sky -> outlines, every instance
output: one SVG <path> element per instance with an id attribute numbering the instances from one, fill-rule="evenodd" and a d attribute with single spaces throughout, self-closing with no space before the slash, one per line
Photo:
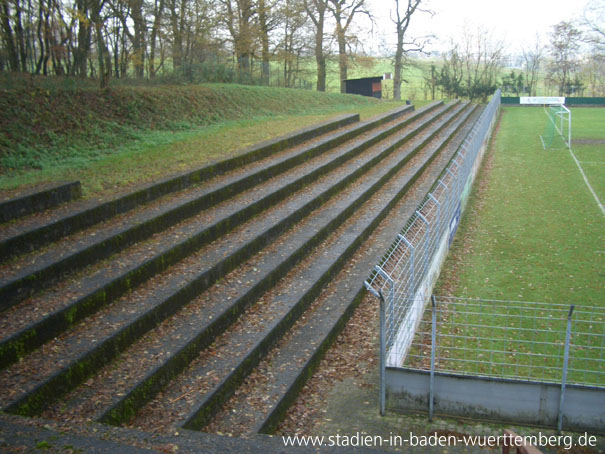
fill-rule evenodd
<path id="1" fill-rule="evenodd" d="M 459 36 L 464 25 L 467 24 L 471 31 L 476 31 L 480 25 L 493 34 L 494 38 L 504 40 L 510 54 L 520 52 L 523 46 L 529 47 L 536 42 L 536 33 L 541 34 L 541 43 L 546 44 L 551 27 L 561 21 L 580 17 L 588 0 L 425 0 L 422 4 L 436 12 L 433 17 L 427 14 L 417 13 L 412 18 L 409 31 L 410 36 L 436 35 L 430 50 L 445 50 L 451 37 Z M 394 25 L 389 18 L 395 0 L 370 0 L 378 25 L 375 29 L 375 42 L 395 43 Z M 402 5 L 408 2 L 401 0 Z"/>

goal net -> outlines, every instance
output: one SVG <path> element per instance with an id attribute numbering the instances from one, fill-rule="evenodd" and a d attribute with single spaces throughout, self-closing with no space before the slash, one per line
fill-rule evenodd
<path id="1" fill-rule="evenodd" d="M 540 137 L 544 149 L 559 148 L 564 147 L 571 148 L 571 112 L 564 104 L 557 104 L 555 105 L 544 105 L 544 110 L 547 117 L 544 133 Z"/>

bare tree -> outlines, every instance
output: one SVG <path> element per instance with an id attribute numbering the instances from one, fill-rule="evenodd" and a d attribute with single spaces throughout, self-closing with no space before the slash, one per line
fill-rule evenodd
<path id="1" fill-rule="evenodd" d="M 281 24 L 283 17 L 279 7 L 283 0 L 257 0 L 258 24 L 258 31 L 261 48 L 261 80 L 263 84 L 268 85 L 270 81 L 270 60 L 272 56 L 272 52 L 270 48 L 271 42 L 271 35 Z"/>
<path id="2" fill-rule="evenodd" d="M 548 70 L 550 80 L 557 86 L 559 95 L 562 96 L 573 91 L 572 85 L 574 85 L 572 78 L 576 73 L 579 67 L 579 62 L 577 56 L 580 46 L 581 33 L 571 22 L 563 21 L 553 26 L 551 37 L 550 52 L 553 58 Z"/>
<path id="3" fill-rule="evenodd" d="M 281 40 L 278 46 L 278 57 L 283 61 L 283 71 L 284 85 L 287 87 L 294 87 L 298 79 L 300 58 L 306 46 L 305 26 L 308 19 L 304 4 L 304 0 L 283 0 L 279 8 L 278 12 L 282 29 L 280 30 Z"/>
<path id="4" fill-rule="evenodd" d="M 133 46 L 133 63 L 135 75 L 138 78 L 142 78 L 144 74 L 146 47 L 146 41 L 147 27 L 145 18 L 143 12 L 143 0 L 129 0 L 131 11 L 131 16 L 133 24 L 134 33 L 128 34 Z M 125 26 L 125 31 L 129 31 L 129 27 Z"/>
<path id="5" fill-rule="evenodd" d="M 354 18 L 357 13 L 361 13 L 367 15 L 372 20 L 371 15 L 367 7 L 366 0 L 329 0 L 328 7 L 332 14 L 336 22 L 336 28 L 335 32 L 338 48 L 339 59 L 340 89 L 341 93 L 345 92 L 346 86 L 343 81 L 347 79 L 348 65 L 348 60 L 347 45 L 349 40 L 354 38 L 347 35 Z"/>
<path id="6" fill-rule="evenodd" d="M 103 30 L 104 18 L 102 17 L 102 13 L 106 0 L 95 0 L 91 2 L 91 21 L 94 26 L 95 31 L 96 45 L 98 63 L 100 88 L 104 89 L 108 87 L 111 74 L 111 58 L 103 36 Z"/>
<path id="7" fill-rule="evenodd" d="M 536 40 L 532 48 L 523 48 L 522 52 L 524 63 L 523 62 L 526 84 L 530 96 L 536 96 L 537 85 L 539 73 L 543 60 L 545 48 L 541 44 L 538 36 L 536 36 Z"/>
<path id="8" fill-rule="evenodd" d="M 449 97 L 465 97 L 471 100 L 486 100 L 488 96 L 494 92 L 498 84 L 498 78 L 501 71 L 504 46 L 503 42 L 494 38 L 488 31 L 479 28 L 476 32 L 472 32 L 468 29 L 464 29 L 461 42 L 451 41 L 451 49 L 445 53 L 441 71 L 438 78 L 438 84 Z"/>
<path id="9" fill-rule="evenodd" d="M 11 71 L 18 72 L 20 69 L 19 55 L 17 49 L 17 45 L 12 23 L 10 19 L 12 14 L 12 11 L 8 0 L 2 0 L 0 14 L 0 18 L 2 34 L 2 41 L 5 43 L 8 55 L 9 66 Z"/>
<path id="10" fill-rule="evenodd" d="M 593 96 L 603 96 L 605 93 L 605 5 L 602 1 L 592 0 L 585 7 L 580 25 L 583 32 L 583 41 L 590 46 L 589 55 L 582 68 L 582 75 L 588 86 Z"/>
<path id="11" fill-rule="evenodd" d="M 160 29 L 163 18 L 164 10 L 165 0 L 154 0 L 153 14 L 154 18 L 149 39 L 149 77 L 154 79 L 158 67 L 156 64 L 156 52 L 159 33 L 160 35 Z"/>
<path id="12" fill-rule="evenodd" d="M 462 58 L 465 63 L 466 96 L 471 100 L 480 99 L 485 100 L 487 96 L 495 91 L 498 77 L 502 63 L 504 48 L 504 42 L 495 38 L 485 29 L 479 28 L 475 34 L 466 29 L 464 30 L 463 37 L 464 41 L 462 54 Z"/>
<path id="13" fill-rule="evenodd" d="M 585 41 L 593 45 L 595 50 L 601 54 L 605 54 L 605 3 L 598 0 L 589 1 L 584 10 L 581 25 L 586 31 L 584 38 Z"/>
<path id="14" fill-rule="evenodd" d="M 223 15 L 224 23 L 227 28 L 232 39 L 235 54 L 240 73 L 249 76 L 251 75 L 251 66 L 252 56 L 254 51 L 253 46 L 256 34 L 254 21 L 253 20 L 257 12 L 252 0 L 219 0 L 223 7 Z"/>
<path id="15" fill-rule="evenodd" d="M 394 63 L 393 92 L 394 99 L 398 100 L 401 99 L 401 94 L 402 72 L 404 60 L 404 56 L 408 53 L 414 51 L 422 51 L 426 42 L 421 40 L 415 39 L 408 40 L 406 34 L 410 24 L 412 16 L 418 11 L 429 12 L 428 10 L 419 9 L 422 0 L 395 0 L 395 11 L 391 13 L 391 19 L 396 26 L 397 42 Z"/>

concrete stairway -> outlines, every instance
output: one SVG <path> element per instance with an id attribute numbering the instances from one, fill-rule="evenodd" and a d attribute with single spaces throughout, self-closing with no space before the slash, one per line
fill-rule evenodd
<path id="1" fill-rule="evenodd" d="M 6 412 L 79 423 L 92 421 L 156 430 L 167 427 L 212 430 L 242 435 L 271 432 L 363 295 L 362 280 L 405 220 L 391 215 L 415 208 L 466 135 L 481 109 L 468 104 L 435 102 L 415 111 L 410 105 L 361 124 L 354 116 L 345 117 L 245 150 L 236 158 L 178 176 L 129 194 L 85 207 L 75 202 L 2 225 L 0 352 L 0 406 Z M 43 238 L 28 243 L 37 229 Z M 84 212 L 99 213 L 88 219 Z"/>

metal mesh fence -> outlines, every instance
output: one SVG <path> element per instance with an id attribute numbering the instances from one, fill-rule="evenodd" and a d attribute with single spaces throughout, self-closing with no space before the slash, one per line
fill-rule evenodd
<path id="1" fill-rule="evenodd" d="M 430 370 L 430 399 L 429 414 L 432 414 L 435 371 L 476 376 L 517 379 L 561 384 L 561 388 L 557 426 L 561 431 L 566 383 L 605 387 L 605 309 L 597 307 L 573 307 L 557 304 L 433 297 L 434 309 L 425 310 L 451 242 L 480 161 L 478 157 L 482 151 L 500 105 L 500 94 L 498 90 L 455 155 L 365 283 L 366 288 L 381 300 L 380 321 L 380 412 L 384 415 L 386 407 L 386 367 Z"/>
<path id="2" fill-rule="evenodd" d="M 477 375 L 560 383 L 565 372 L 567 383 L 605 386 L 605 308 L 595 307 L 575 307 L 572 311 L 569 305 L 546 303 L 469 299 L 448 297 L 435 297 L 435 316 L 433 320 L 431 307 L 427 308 L 419 324 L 404 363 L 405 367 L 430 370 L 432 341 L 434 335 L 434 370 L 466 375 Z M 564 363 L 567 343 L 568 363 Z"/>
<path id="3" fill-rule="evenodd" d="M 382 295 L 384 299 L 385 333 L 385 352 L 387 352 L 387 365 L 400 366 L 403 357 L 397 353 L 405 353 L 412 340 L 414 328 L 418 323 L 423 310 L 422 303 L 414 306 L 413 301 L 427 300 L 430 295 L 430 286 L 426 280 L 435 270 L 435 257 L 443 256 L 455 231 L 461 210 L 461 204 L 470 187 L 470 177 L 477 164 L 477 158 L 487 137 L 500 104 L 500 91 L 497 91 L 444 171 L 403 229 L 364 285 L 376 296 Z"/>

